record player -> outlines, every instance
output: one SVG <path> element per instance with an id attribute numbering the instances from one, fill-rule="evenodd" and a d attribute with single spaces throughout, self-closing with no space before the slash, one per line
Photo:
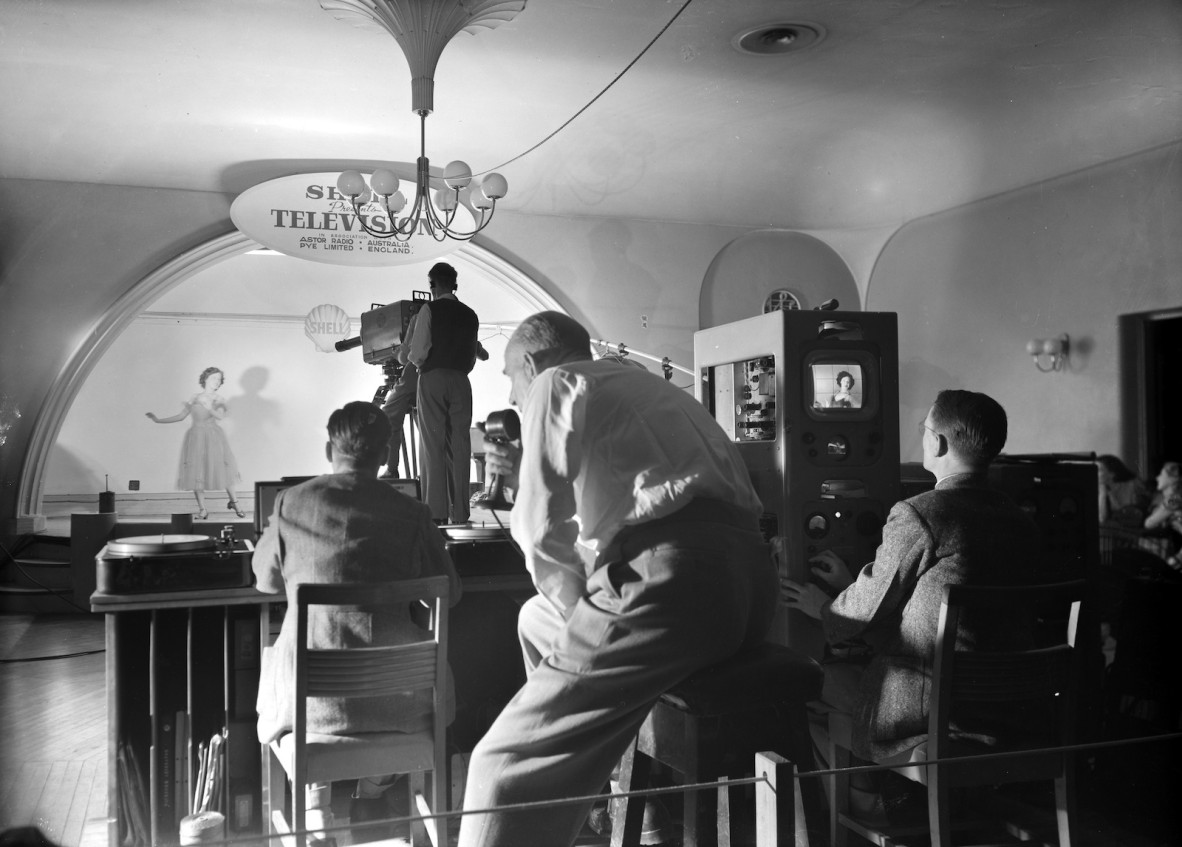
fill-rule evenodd
<path id="1" fill-rule="evenodd" d="M 251 566 L 252 546 L 225 533 L 217 538 L 202 535 L 168 534 L 129 537 L 110 541 L 96 556 L 97 576 L 97 594 L 123 594 L 249 587 L 254 582 Z"/>
<path id="2" fill-rule="evenodd" d="M 508 530 L 499 526 L 456 524 L 439 527 L 445 539 L 444 545 L 452 560 L 461 578 L 519 576 L 528 584 L 530 579 L 522 555 L 511 539 Z"/>

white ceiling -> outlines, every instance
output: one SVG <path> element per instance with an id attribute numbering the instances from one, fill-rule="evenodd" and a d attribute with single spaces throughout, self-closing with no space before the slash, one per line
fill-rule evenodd
<path id="1" fill-rule="evenodd" d="M 445 49 L 436 74 L 435 112 L 427 121 L 428 154 L 436 168 L 462 157 L 478 172 L 498 168 L 510 181 L 503 207 L 531 214 L 614 216 L 817 230 L 883 227 L 1182 139 L 1182 2 L 1170 0 L 693 0 L 655 44 L 604 96 L 552 139 L 518 159 L 593 99 L 677 13 L 684 0 L 528 0 L 524 11 L 498 29 L 459 34 Z M 238 193 L 261 181 L 293 173 L 414 160 L 418 153 L 418 117 L 411 112 L 407 63 L 393 38 L 380 31 L 355 29 L 322 11 L 317 0 L 1 0 L 0 5 L 0 177 L 123 184 Z M 825 28 L 824 41 L 802 52 L 772 57 L 744 55 L 732 48 L 732 37 L 757 25 L 807 21 Z"/>

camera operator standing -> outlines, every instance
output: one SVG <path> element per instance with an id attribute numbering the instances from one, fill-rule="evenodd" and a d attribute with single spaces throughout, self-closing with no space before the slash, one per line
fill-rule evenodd
<path id="1" fill-rule="evenodd" d="M 457 272 L 450 264 L 439 262 L 427 274 L 433 300 L 418 311 L 405 343 L 409 365 L 418 369 L 417 409 L 423 446 L 422 479 L 424 497 L 437 523 L 466 523 L 469 519 L 469 494 L 471 467 L 472 390 L 468 377 L 479 354 L 482 359 L 488 358 L 477 338 L 479 320 L 475 312 L 456 298 Z"/>

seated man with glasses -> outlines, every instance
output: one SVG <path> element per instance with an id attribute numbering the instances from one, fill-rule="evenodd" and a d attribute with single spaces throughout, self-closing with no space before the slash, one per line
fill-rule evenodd
<path id="1" fill-rule="evenodd" d="M 1034 582 L 1040 545 L 1037 525 L 1007 495 L 989 487 L 985 473 L 1007 438 L 1007 415 L 999 404 L 985 394 L 960 390 L 942 390 L 921 425 L 924 467 L 936 476 L 935 488 L 892 506 L 874 562 L 865 565 L 855 578 L 839 556 L 827 550 L 811 560 L 813 574 L 830 589 L 782 578 L 781 595 L 786 605 L 819 620 L 830 645 L 863 642 L 861 661 L 827 661 L 822 704 L 818 704 L 813 736 L 824 755 L 827 750 L 826 713 L 837 710 L 852 715 L 852 749 L 856 756 L 874 762 L 916 746 L 926 738 L 937 624 L 944 585 L 965 583 L 1009 585 Z M 1028 644 L 1030 628 L 1003 614 L 961 624 L 960 643 L 993 650 Z M 875 783 L 852 779 L 851 810 L 866 815 L 883 811 Z"/>

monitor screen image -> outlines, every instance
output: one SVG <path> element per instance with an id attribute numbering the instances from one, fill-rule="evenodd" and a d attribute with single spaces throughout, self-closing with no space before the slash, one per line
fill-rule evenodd
<path id="1" fill-rule="evenodd" d="M 826 360 L 812 362 L 809 367 L 812 382 L 813 408 L 818 410 L 825 409 L 837 412 L 842 409 L 857 410 L 863 408 L 863 393 L 865 389 L 864 372 L 861 364 L 851 361 Z"/>

